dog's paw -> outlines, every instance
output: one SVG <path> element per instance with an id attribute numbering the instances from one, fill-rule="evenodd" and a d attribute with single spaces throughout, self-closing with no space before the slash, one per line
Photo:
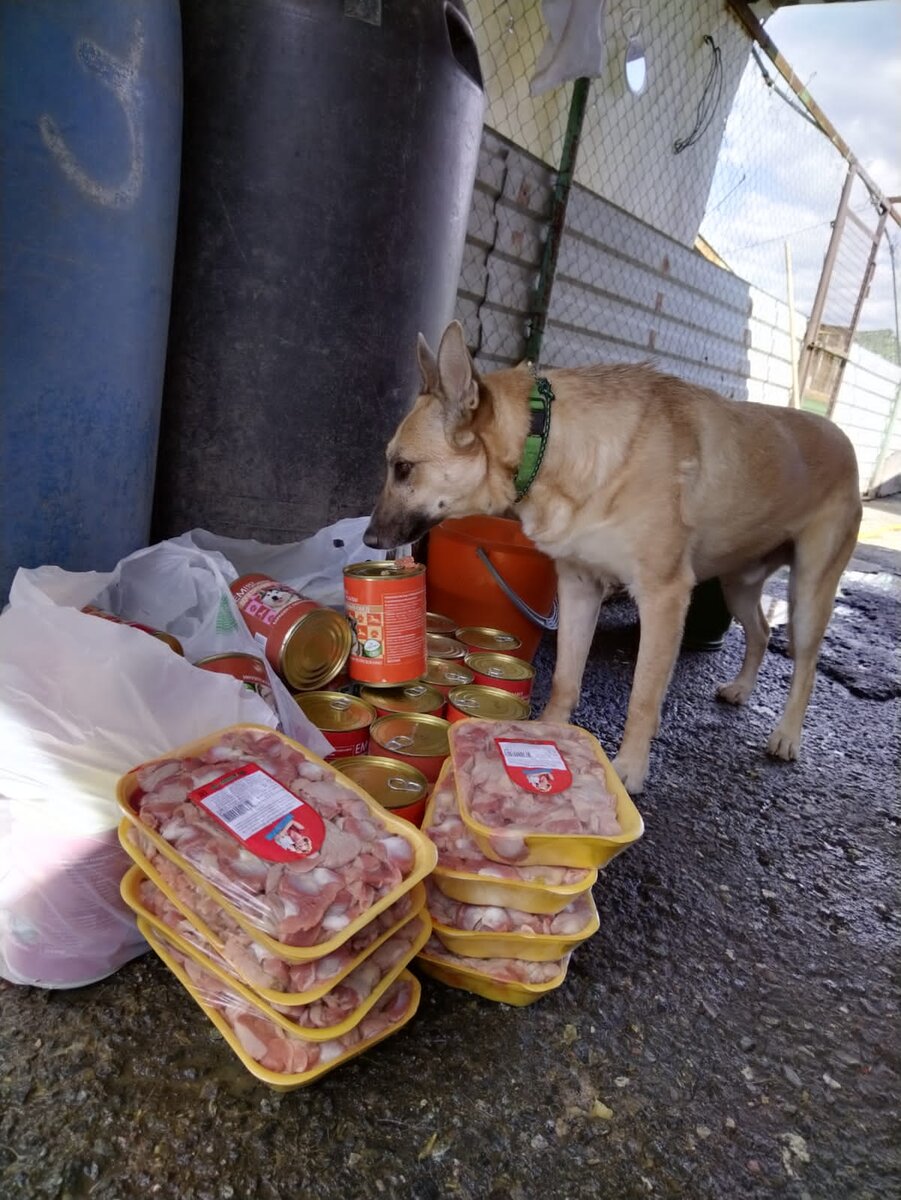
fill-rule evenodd
<path id="1" fill-rule="evenodd" d="M 647 756 L 640 758 L 621 753 L 614 758 L 612 765 L 627 791 L 631 794 L 638 794 L 643 790 L 648 772 L 648 760 Z"/>
<path id="2" fill-rule="evenodd" d="M 742 705 L 747 701 L 753 689 L 752 685 L 736 679 L 718 687 L 716 694 L 718 699 L 733 705 Z"/>
<path id="3" fill-rule="evenodd" d="M 793 761 L 798 759 L 800 750 L 800 734 L 794 734 L 786 730 L 780 725 L 773 732 L 768 739 L 767 748 L 768 755 L 787 761 Z"/>

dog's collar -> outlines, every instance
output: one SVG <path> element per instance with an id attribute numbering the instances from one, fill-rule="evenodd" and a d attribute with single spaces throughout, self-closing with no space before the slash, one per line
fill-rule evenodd
<path id="1" fill-rule="evenodd" d="M 514 477 L 517 503 L 525 498 L 539 472 L 546 448 L 549 435 L 551 419 L 551 405 L 555 398 L 549 379 L 535 375 L 535 381 L 529 396 L 530 418 L 530 430 L 526 438 L 519 466 Z"/>

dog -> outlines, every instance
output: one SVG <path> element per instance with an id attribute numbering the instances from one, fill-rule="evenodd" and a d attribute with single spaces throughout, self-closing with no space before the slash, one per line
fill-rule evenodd
<path id="1" fill-rule="evenodd" d="M 602 365 L 548 371 L 550 423 L 539 469 L 526 493 L 518 495 L 515 481 L 532 423 L 530 397 L 535 381 L 527 365 L 479 375 L 471 359 L 460 323 L 450 323 L 434 356 L 421 334 L 417 343 L 422 392 L 386 447 L 387 475 L 364 539 L 369 547 L 388 548 L 415 542 L 443 519 L 477 514 L 517 516 L 526 535 L 557 565 L 559 610 L 557 657 L 545 720 L 566 723 L 578 701 L 585 664 L 603 599 L 613 585 L 625 584 L 639 606 L 640 640 L 624 733 L 614 767 L 628 790 L 637 794 L 645 785 L 652 739 L 659 730 L 662 702 L 675 664 L 692 589 L 699 582 L 718 576 L 729 610 L 745 632 L 745 656 L 737 677 L 718 688 L 719 698 L 736 705 L 746 702 L 754 687 L 770 633 L 760 602 L 764 582 L 777 568 L 790 564 L 789 627 L 792 679 L 785 709 L 767 744 L 770 755 L 796 760 L 821 641 L 830 617 L 839 578 L 855 547 L 862 511 L 855 454 L 848 438 L 829 420 L 804 411 L 727 400 L 712 391 L 658 372 L 649 365 Z"/>

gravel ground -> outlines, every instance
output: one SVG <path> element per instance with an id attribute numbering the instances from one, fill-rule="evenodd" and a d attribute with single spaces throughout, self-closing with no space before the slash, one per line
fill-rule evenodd
<path id="1" fill-rule="evenodd" d="M 405 1032 L 306 1091 L 278 1095 L 254 1083 L 163 966 L 148 954 L 103 983 L 69 993 L 0 986 L 0 1194 L 7 1200 L 78 1197 L 111 1200 L 150 1195 L 181 1200 L 304 1200 L 321 1197 L 501 1200 L 630 1197 L 769 1197 L 850 1200 L 901 1196 L 898 1126 L 898 672 L 890 657 L 899 629 L 898 555 L 882 552 L 860 561 L 836 615 L 808 718 L 804 762 L 793 766 L 769 762 L 761 749 L 784 701 L 791 664 L 774 646 L 748 708 L 737 711 L 713 701 L 714 686 L 738 669 L 742 638 L 733 628 L 721 653 L 683 654 L 670 692 L 647 791 L 638 801 L 647 826 L 644 839 L 609 865 L 596 889 L 602 929 L 575 957 L 564 987 L 528 1010 L 495 1005 L 425 979 L 422 1009 Z M 623 601 L 604 611 L 576 718 L 613 750 L 622 729 L 636 641 L 633 609 Z M 541 691 L 546 691 L 554 647 L 544 646 L 539 657 Z"/>

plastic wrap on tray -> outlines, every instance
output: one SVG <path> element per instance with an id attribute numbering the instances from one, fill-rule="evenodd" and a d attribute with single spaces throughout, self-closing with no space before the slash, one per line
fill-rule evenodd
<path id="1" fill-rule="evenodd" d="M 413 1016 L 418 1005 L 419 988 L 412 976 L 405 972 L 389 987 L 379 1001 L 353 1029 L 338 1038 L 314 1041 L 297 1032 L 289 1032 L 262 1013 L 257 1006 L 224 983 L 178 949 L 173 943 L 140 918 L 138 925 L 151 947 L 175 975 L 214 1024 L 247 1068 L 257 1077 L 274 1087 L 285 1090 L 307 1084 L 396 1032 Z"/>
<path id="2" fill-rule="evenodd" d="M 126 874 L 122 884 L 122 896 L 132 909 L 171 939 L 179 950 L 205 967 L 221 981 L 258 1006 L 271 1019 L 290 1031 L 301 1031 L 304 1035 L 318 1040 L 342 1035 L 356 1025 L 375 1004 L 424 944 L 430 933 L 429 921 L 425 913 L 412 918 L 369 955 L 345 978 L 318 1000 L 300 1005 L 276 1004 L 266 1000 L 235 977 L 225 962 L 155 884 L 134 867 Z"/>
<path id="3" fill-rule="evenodd" d="M 448 759 L 435 787 L 424 818 L 422 830 L 436 846 L 439 860 L 432 877 L 443 892 L 452 898 L 469 904 L 511 907 L 532 913 L 555 913 L 566 907 L 577 896 L 590 889 L 597 880 L 597 870 L 556 866 L 519 866 L 498 862 L 485 856 L 464 823 L 459 810 L 453 766 Z"/>
<path id="4" fill-rule="evenodd" d="M 120 831 L 122 844 L 141 869 L 166 896 L 169 902 L 209 948 L 218 954 L 232 972 L 275 1006 L 282 1004 L 305 1004 L 317 999 L 343 979 L 373 951 L 422 909 L 425 897 L 422 883 L 409 891 L 336 950 L 321 958 L 300 962 L 292 962 L 273 955 L 269 948 L 254 939 L 178 867 L 165 856 L 139 827 L 124 821 Z M 188 941 L 193 941 L 182 925 L 178 927 Z"/>
<path id="5" fill-rule="evenodd" d="M 418 965 L 428 974 L 448 985 L 480 995 L 488 999 L 519 1006 L 531 1004 L 564 982 L 570 959 L 569 954 L 557 960 L 545 962 L 531 962 L 508 958 L 472 958 L 451 952 L 433 934 L 417 959 Z"/>
<path id="6" fill-rule="evenodd" d="M 351 781 L 283 735 L 258 727 L 235 727 L 134 769 L 119 782 L 119 802 L 128 818 L 139 822 L 158 849 L 183 869 L 248 932 L 279 956 L 296 962 L 320 957 L 339 947 L 431 870 L 436 857 L 433 845 L 407 823 L 383 811 Z"/>
<path id="7" fill-rule="evenodd" d="M 453 725 L 450 737 L 460 815 L 481 850 L 489 857 L 523 866 L 543 864 L 590 867 L 601 865 L 642 834 L 643 826 L 638 813 L 594 736 L 573 725 L 470 720 Z"/>

